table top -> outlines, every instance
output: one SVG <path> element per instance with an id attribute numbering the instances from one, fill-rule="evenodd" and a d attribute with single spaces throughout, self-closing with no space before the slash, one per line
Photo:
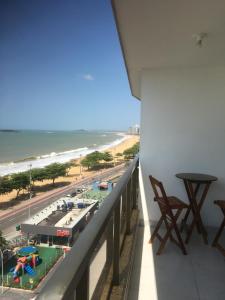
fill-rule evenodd
<path id="1" fill-rule="evenodd" d="M 206 174 L 192 173 L 179 173 L 175 175 L 177 178 L 185 180 L 192 182 L 200 182 L 200 183 L 216 181 L 218 178 L 214 176 Z"/>

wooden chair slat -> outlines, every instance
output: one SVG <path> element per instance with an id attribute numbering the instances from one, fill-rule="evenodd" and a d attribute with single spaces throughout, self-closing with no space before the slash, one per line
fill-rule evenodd
<path id="1" fill-rule="evenodd" d="M 155 196 L 153 200 L 158 203 L 161 214 L 161 216 L 152 234 L 149 242 L 152 243 L 156 237 L 160 241 L 160 245 L 156 254 L 159 255 L 161 254 L 168 240 L 169 239 L 179 247 L 184 255 L 188 254 L 187 253 L 177 225 L 177 221 L 184 208 L 187 209 L 190 207 L 188 205 L 176 197 L 172 196 L 167 196 L 162 183 L 152 176 L 149 176 L 150 182 Z M 166 232 L 163 237 L 158 233 L 163 222 L 165 224 Z M 172 231 L 176 234 L 177 239 L 173 238 Z M 175 214 L 172 212 L 175 211 Z"/>

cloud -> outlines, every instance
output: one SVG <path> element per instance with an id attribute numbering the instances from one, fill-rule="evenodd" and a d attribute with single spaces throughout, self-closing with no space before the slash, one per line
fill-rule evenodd
<path id="1" fill-rule="evenodd" d="M 90 74 L 84 74 L 83 77 L 84 81 L 85 80 L 93 81 L 94 79 L 94 77 Z"/>

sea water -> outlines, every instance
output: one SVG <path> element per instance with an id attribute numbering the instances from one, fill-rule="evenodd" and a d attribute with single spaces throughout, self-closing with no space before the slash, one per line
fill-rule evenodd
<path id="1" fill-rule="evenodd" d="M 113 146 L 118 144 L 127 138 L 126 133 L 119 132 L 97 131 L 86 131 L 82 130 L 74 131 L 50 131 L 28 130 L 21 130 L 17 131 L 0 131 L 0 176 L 13 173 L 25 171 L 29 169 L 31 164 L 33 168 L 39 168 L 55 162 L 63 163 L 78 158 L 82 157 L 94 151 L 103 151 Z"/>

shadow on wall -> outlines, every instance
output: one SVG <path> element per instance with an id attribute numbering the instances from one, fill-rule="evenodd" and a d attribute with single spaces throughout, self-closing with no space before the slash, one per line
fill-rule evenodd
<path id="1" fill-rule="evenodd" d="M 158 208 L 156 204 L 153 199 L 154 199 L 153 191 L 152 190 L 150 185 L 149 176 L 150 174 L 146 174 L 146 170 L 141 161 L 140 160 L 139 175 L 140 193 L 141 199 L 140 203 L 141 207 L 140 218 L 145 225 L 155 225 L 155 224 L 160 216 Z"/>

